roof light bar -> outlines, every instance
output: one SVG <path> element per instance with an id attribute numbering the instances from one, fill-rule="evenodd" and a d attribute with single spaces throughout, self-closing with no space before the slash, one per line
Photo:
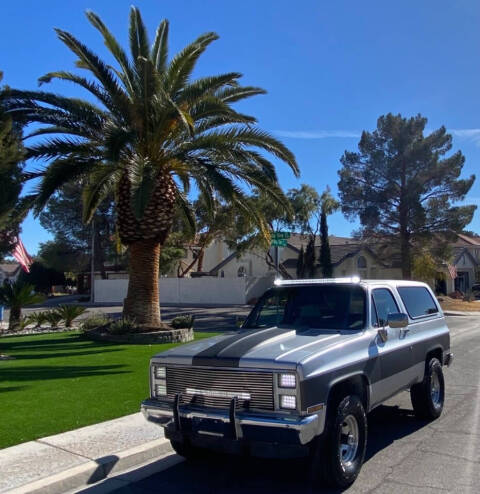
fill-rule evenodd
<path id="1" fill-rule="evenodd" d="M 359 283 L 361 280 L 359 276 L 354 276 L 350 277 L 337 278 L 317 279 L 303 279 L 289 280 L 275 279 L 274 284 L 276 286 L 299 285 L 320 284 L 343 283 Z"/>

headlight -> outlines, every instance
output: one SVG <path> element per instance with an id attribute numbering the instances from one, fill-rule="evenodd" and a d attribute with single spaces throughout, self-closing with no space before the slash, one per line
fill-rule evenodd
<path id="1" fill-rule="evenodd" d="M 166 377 L 166 368 L 164 367 L 155 367 L 155 378 L 160 379 L 165 379 Z"/>
<path id="2" fill-rule="evenodd" d="M 160 384 L 156 384 L 155 388 L 155 392 L 156 396 L 166 395 L 167 393 L 166 388 L 166 384 L 164 383 Z"/>
<path id="3" fill-rule="evenodd" d="M 280 407 L 284 409 L 295 409 L 297 408 L 296 401 L 296 397 L 292 395 L 280 395 Z"/>
<path id="4" fill-rule="evenodd" d="M 167 395 L 166 382 L 166 368 L 161 366 L 155 366 L 153 370 L 154 378 L 154 393 L 156 397 L 163 396 Z"/>
<path id="5" fill-rule="evenodd" d="M 284 388 L 295 388 L 296 386 L 296 378 L 295 374 L 280 374 L 279 377 L 279 387 Z"/>

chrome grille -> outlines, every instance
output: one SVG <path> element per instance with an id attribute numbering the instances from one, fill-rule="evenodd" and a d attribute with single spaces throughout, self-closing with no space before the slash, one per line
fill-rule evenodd
<path id="1" fill-rule="evenodd" d="M 274 410 L 273 393 L 273 376 L 272 372 L 216 369 L 206 369 L 195 367 L 167 367 L 166 371 L 167 387 L 167 395 L 172 400 L 177 393 L 182 393 L 182 403 L 193 404 L 208 407 L 228 408 L 233 395 L 237 396 L 238 407 L 245 408 L 254 408 L 270 410 Z M 198 391 L 198 394 L 191 394 L 193 390 Z M 220 396 L 213 396 L 216 392 Z"/>

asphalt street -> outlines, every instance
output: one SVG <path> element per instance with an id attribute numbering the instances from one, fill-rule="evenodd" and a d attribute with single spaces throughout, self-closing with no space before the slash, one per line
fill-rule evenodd
<path id="1" fill-rule="evenodd" d="M 480 493 L 480 358 L 480 317 L 447 317 L 452 335 L 452 349 L 455 355 L 454 365 L 445 371 L 446 381 L 446 402 L 442 417 L 431 423 L 420 422 L 413 416 L 409 393 L 404 392 L 369 414 L 369 438 L 365 464 L 355 484 L 346 491 L 350 493 L 436 493 L 441 492 Z M 201 494 L 221 493 L 236 494 L 244 493 L 255 494 L 259 493 L 292 494 L 315 492 L 311 484 L 307 461 L 242 459 L 226 456 L 217 456 L 193 463 L 183 461 L 139 481 L 134 480 L 138 472 L 131 472 L 132 482 L 114 493 L 119 494 L 146 494 L 156 492 L 164 494 L 190 493 Z M 172 456 L 159 462 L 172 462 Z"/>

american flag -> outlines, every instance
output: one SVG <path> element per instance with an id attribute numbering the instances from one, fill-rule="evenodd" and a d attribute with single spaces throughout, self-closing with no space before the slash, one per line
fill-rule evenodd
<path id="1" fill-rule="evenodd" d="M 456 278 L 457 278 L 457 271 L 455 266 L 450 264 L 447 265 L 447 266 L 450 276 L 452 280 Z"/>
<path id="2" fill-rule="evenodd" d="M 23 270 L 28 273 L 30 272 L 30 266 L 33 261 L 31 257 L 26 250 L 24 245 L 19 236 L 16 239 L 16 244 L 14 249 L 12 253 L 13 257 L 19 262 Z"/>

